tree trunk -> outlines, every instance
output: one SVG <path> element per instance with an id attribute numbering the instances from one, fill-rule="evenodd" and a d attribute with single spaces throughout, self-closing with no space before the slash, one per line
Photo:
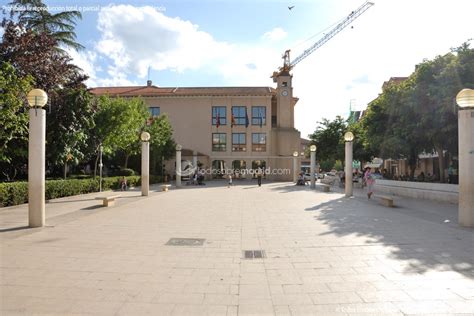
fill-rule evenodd
<path id="1" fill-rule="evenodd" d="M 439 162 L 440 182 L 442 183 L 446 182 L 445 173 L 444 174 L 445 165 L 445 161 L 443 153 L 443 148 L 441 145 L 437 144 L 435 144 L 435 148 L 438 153 L 439 161 Z"/>
<path id="2" fill-rule="evenodd" d="M 414 181 L 414 175 L 417 163 L 417 152 L 416 154 L 415 150 L 411 150 L 410 156 L 408 160 L 409 170 L 410 168 L 410 181 Z"/>
<path id="3" fill-rule="evenodd" d="M 67 176 L 67 161 L 65 161 L 64 166 L 64 180 L 66 180 Z"/>
<path id="4" fill-rule="evenodd" d="M 125 160 L 123 168 L 126 169 L 128 165 L 128 162 L 130 155 L 129 153 L 125 153 Z"/>
<path id="5" fill-rule="evenodd" d="M 99 157 L 99 153 L 98 153 L 95 160 L 94 171 L 94 179 L 96 178 L 97 174 L 97 169 Z"/>

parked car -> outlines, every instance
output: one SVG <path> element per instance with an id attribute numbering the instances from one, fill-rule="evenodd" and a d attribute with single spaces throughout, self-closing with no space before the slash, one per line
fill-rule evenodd
<path id="1" fill-rule="evenodd" d="M 315 172 L 315 177 L 316 181 L 318 179 L 322 179 L 324 178 L 324 174 L 318 173 L 320 174 L 316 173 Z M 311 174 L 309 173 L 305 173 L 304 176 L 305 181 L 310 181 L 311 179 Z"/>

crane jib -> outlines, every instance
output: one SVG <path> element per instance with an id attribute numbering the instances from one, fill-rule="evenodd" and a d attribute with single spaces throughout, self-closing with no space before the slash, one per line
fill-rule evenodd
<path id="1" fill-rule="evenodd" d="M 371 2 L 365 2 L 364 4 L 354 11 L 353 11 L 342 21 L 338 25 L 332 29 L 319 40 L 297 57 L 290 62 L 289 54 L 290 50 L 287 50 L 283 56 L 284 60 L 284 65 L 281 70 L 286 70 L 288 71 L 301 61 L 327 42 L 355 20 L 371 7 L 375 3 Z"/>

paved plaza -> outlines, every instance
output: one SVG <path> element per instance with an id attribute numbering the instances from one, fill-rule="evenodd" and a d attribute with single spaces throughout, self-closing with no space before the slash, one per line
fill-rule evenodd
<path id="1" fill-rule="evenodd" d="M 356 190 L 353 198 L 345 198 L 341 191 L 327 193 L 286 183 L 265 183 L 259 188 L 255 182 L 238 182 L 229 189 L 224 181 L 213 181 L 204 186 L 189 186 L 164 192 L 152 191 L 149 197 L 140 197 L 139 190 L 125 192 L 113 207 L 101 207 L 93 194 L 54 200 L 46 204 L 47 227 L 34 229 L 27 228 L 27 206 L 0 209 L 1 270 L 0 283 L 0 315 L 357 315 L 474 314 L 474 230 L 457 227 L 457 205 L 429 202 L 395 197 L 396 208 L 387 208 L 365 197 L 362 191 Z"/>

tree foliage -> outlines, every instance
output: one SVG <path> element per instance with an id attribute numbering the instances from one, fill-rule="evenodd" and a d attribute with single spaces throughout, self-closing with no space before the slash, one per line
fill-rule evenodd
<path id="1" fill-rule="evenodd" d="M 0 62 L 0 155 L 0 168 L 5 178 L 10 179 L 15 178 L 18 169 L 25 163 L 27 154 L 28 124 L 28 111 L 25 105 L 26 101 L 26 95 L 30 89 L 31 77 L 22 78 L 18 77 L 13 67 L 8 63 L 4 62 Z"/>
<path id="2" fill-rule="evenodd" d="M 76 41 L 76 35 L 74 30 L 76 25 L 76 21 L 82 18 L 82 15 L 80 11 L 65 11 L 54 14 L 48 11 L 47 6 L 40 0 L 14 0 L 9 4 L 11 8 L 10 15 L 11 19 L 17 18 L 18 24 L 24 28 L 32 31 L 36 33 L 42 33 L 50 35 L 59 45 L 62 45 L 76 49 L 83 49 L 84 47 Z M 58 47 L 54 47 L 57 49 L 62 50 Z"/>
<path id="3" fill-rule="evenodd" d="M 313 134 L 308 136 L 317 147 L 317 155 L 318 159 L 323 160 L 337 160 L 344 156 L 344 149 L 343 136 L 347 129 L 347 125 L 345 121 L 341 116 L 337 116 L 333 121 L 328 121 L 330 120 L 324 118 L 321 122 L 318 122 L 319 126 L 318 126 Z"/>

